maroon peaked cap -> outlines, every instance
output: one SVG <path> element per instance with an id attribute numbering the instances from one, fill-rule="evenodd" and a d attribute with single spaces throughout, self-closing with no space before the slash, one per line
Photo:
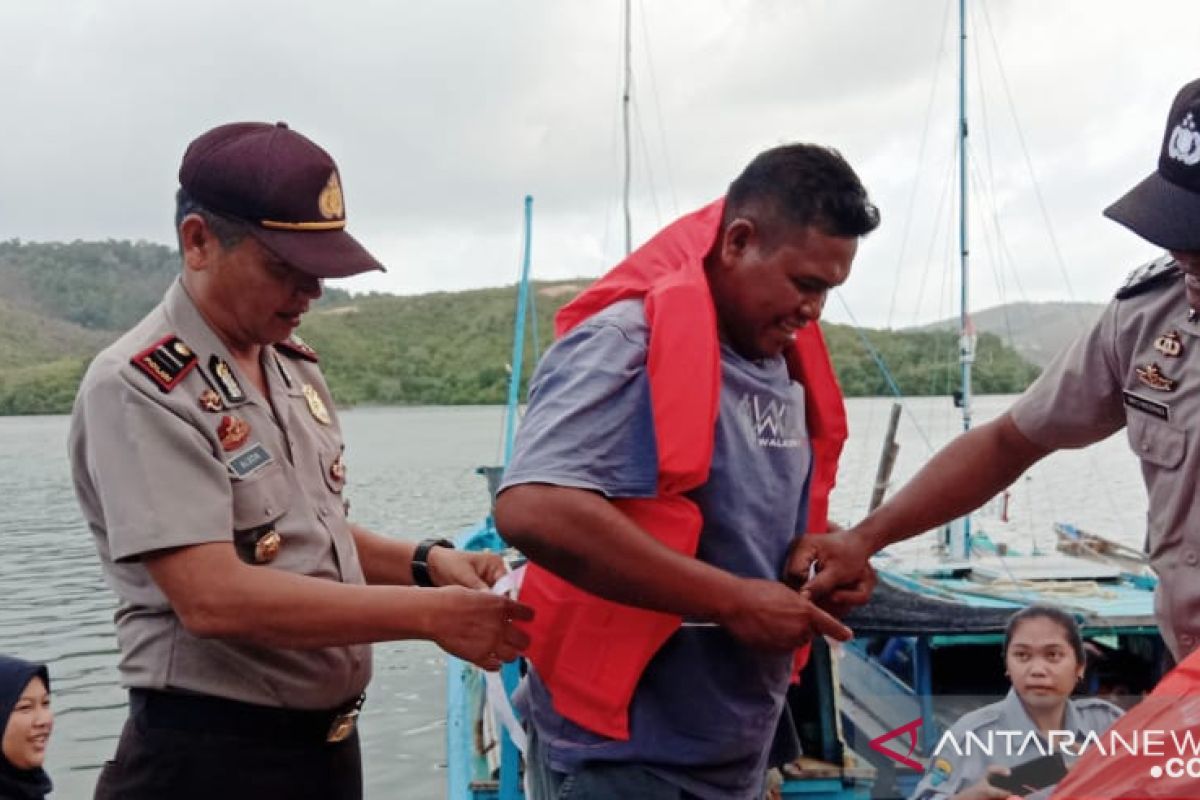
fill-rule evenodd
<path id="1" fill-rule="evenodd" d="M 320 278 L 344 277 L 384 267 L 345 230 L 346 217 L 340 177 L 334 159 L 323 149 L 282 122 L 276 123 L 230 123 L 210 130 L 193 141 L 186 150 L 179 171 L 180 185 L 195 202 L 209 211 L 246 222 L 250 233 L 263 245 L 294 268 Z"/>

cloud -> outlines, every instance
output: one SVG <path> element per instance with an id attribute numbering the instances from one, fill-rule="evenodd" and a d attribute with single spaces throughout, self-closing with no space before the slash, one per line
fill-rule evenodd
<path id="1" fill-rule="evenodd" d="M 99 2 L 48 1 L 0 6 L 0 60 L 6 133 L 0 156 L 0 239 L 142 238 L 169 243 L 174 172 L 187 141 L 210 126 L 235 119 L 287 120 L 331 151 L 341 164 L 352 231 L 392 267 L 388 274 L 346 281 L 351 290 L 432 291 L 512 282 L 519 253 L 521 197 L 536 196 L 535 270 L 541 277 L 595 276 L 618 258 L 622 249 L 620 128 L 621 2 L 492 1 L 295 3 L 272 0 L 214 0 L 198 5 L 126 0 Z M 782 141 L 803 140 L 834 144 L 857 168 L 883 211 L 885 225 L 865 242 L 845 297 L 861 322 L 878 325 L 946 312 L 929 298 L 953 296 L 952 206 L 944 199 L 953 158 L 956 5 L 942 0 L 634 0 L 634 236 L 641 242 L 674 216 L 715 197 L 755 152 Z M 1102 299 L 1151 248 L 1099 216 L 1100 209 L 1153 168 L 1164 115 L 1177 87 L 1193 77 L 1197 18 L 1187 0 L 1132 4 L 1111 0 L 972 2 L 972 156 L 991 197 L 973 204 L 995 216 L 975 221 L 976 307 L 1008 300 L 1067 298 L 1054 247 L 1039 219 L 1044 205 L 1077 299 Z M 1015 104 L 1024 141 L 987 130 L 1013 128 L 1004 83 Z M 985 252 L 989 238 L 1011 253 L 1008 265 Z M 1025 152 L 1039 180 L 1041 202 L 1029 190 Z"/>

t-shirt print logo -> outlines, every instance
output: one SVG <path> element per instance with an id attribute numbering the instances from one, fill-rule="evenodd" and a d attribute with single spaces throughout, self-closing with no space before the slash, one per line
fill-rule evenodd
<path id="1" fill-rule="evenodd" d="M 751 439 L 761 447 L 792 448 L 799 447 L 803 441 L 804 431 L 802 423 L 789 405 L 777 399 L 764 399 L 756 394 L 744 394 L 739 404 L 739 412 L 747 427 Z"/>
<path id="2" fill-rule="evenodd" d="M 1193 166 L 1200 162 L 1200 133 L 1197 132 L 1193 115 L 1190 111 L 1174 129 L 1170 138 L 1168 146 L 1168 156 L 1188 166 Z"/>

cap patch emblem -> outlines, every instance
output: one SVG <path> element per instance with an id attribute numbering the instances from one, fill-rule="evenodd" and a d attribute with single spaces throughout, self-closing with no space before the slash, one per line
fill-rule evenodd
<path id="1" fill-rule="evenodd" d="M 318 422 L 324 425 L 329 425 L 331 422 L 331 418 L 327 409 L 322 399 L 316 389 L 310 384 L 304 384 L 302 390 L 307 404 L 311 414 Z"/>
<path id="2" fill-rule="evenodd" d="M 224 415 L 218 425 L 217 434 L 222 446 L 225 451 L 232 451 L 237 449 L 245 443 L 250 433 L 250 425 L 239 417 L 228 415 Z"/>
<path id="3" fill-rule="evenodd" d="M 338 174 L 334 170 L 318 198 L 318 205 L 320 212 L 325 219 L 342 219 L 344 215 L 344 202 Z"/>
<path id="4" fill-rule="evenodd" d="M 1193 115 L 1190 111 L 1174 129 L 1168 142 L 1168 156 L 1188 166 L 1193 166 L 1200 162 L 1200 135 L 1197 131 Z"/>

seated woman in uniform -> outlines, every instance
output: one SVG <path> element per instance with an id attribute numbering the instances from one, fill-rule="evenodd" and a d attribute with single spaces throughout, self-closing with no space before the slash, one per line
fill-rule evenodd
<path id="1" fill-rule="evenodd" d="M 939 742 L 940 751 L 931 757 L 929 769 L 911 797 L 915 800 L 964 800 L 1003 799 L 1015 794 L 1028 795 L 1034 792 L 1001 788 L 989 781 L 989 776 L 1008 776 L 1015 768 L 1051 753 L 1051 745 L 1061 745 L 1063 733 L 1051 740 L 1050 731 L 1071 732 L 1075 755 L 1088 733 L 1102 734 L 1121 714 L 1121 710 L 1105 700 L 1070 697 L 1085 673 L 1085 655 L 1081 634 L 1073 617 L 1058 608 L 1034 605 L 1015 613 L 1007 623 L 1003 650 L 1006 674 L 1013 685 L 1005 699 L 964 715 L 950 728 L 949 735 L 958 746 L 952 746 L 944 735 Z M 987 742 L 991 732 L 994 746 L 989 757 L 976 742 Z M 1027 742 L 1028 732 L 1036 732 L 1042 747 Z M 1048 789 L 1035 792 L 1039 797 L 1051 794 Z M 1072 753 L 1063 751 L 1062 756 L 1069 761 Z"/>
<path id="2" fill-rule="evenodd" d="M 53 722 L 53 714 L 50 709 L 48 669 L 42 665 L 0 655 L 0 729 L 3 733 L 0 743 L 0 798 L 7 800 L 41 800 L 52 788 L 51 780 L 42 767 Z"/>

